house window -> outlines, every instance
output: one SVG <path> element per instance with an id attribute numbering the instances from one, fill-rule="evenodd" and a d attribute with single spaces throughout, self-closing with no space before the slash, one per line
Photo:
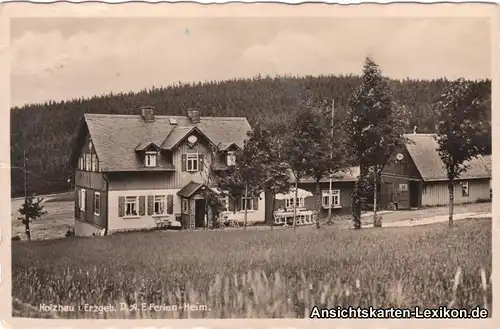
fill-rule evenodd
<path id="1" fill-rule="evenodd" d="M 79 170 L 83 170 L 84 168 L 84 161 L 83 156 L 80 156 L 79 159 L 78 168 Z"/>
<path id="2" fill-rule="evenodd" d="M 157 159 L 157 153 L 155 152 L 149 152 L 151 153 L 146 153 L 145 159 L 145 163 L 146 167 L 156 167 Z"/>
<path id="3" fill-rule="evenodd" d="M 469 195 L 469 187 L 468 182 L 465 181 L 461 183 L 462 189 L 462 197 L 468 197 Z"/>
<path id="4" fill-rule="evenodd" d="M 399 191 L 408 191 L 408 184 L 406 183 L 400 183 L 399 186 Z"/>
<path id="5" fill-rule="evenodd" d="M 292 198 L 288 199 L 285 200 L 285 208 L 293 208 L 294 206 L 294 202 L 295 200 L 296 207 L 299 208 L 303 208 L 305 203 L 304 200 L 305 199 L 300 197 L 296 199 Z"/>
<path id="6" fill-rule="evenodd" d="M 96 167 L 96 156 L 95 154 L 91 154 L 91 171 L 95 172 L 96 170 L 97 172 Z"/>
<path id="7" fill-rule="evenodd" d="M 86 190 L 82 188 L 80 191 L 80 196 L 79 203 L 80 201 L 79 207 L 80 205 L 80 210 L 85 211 L 86 209 Z"/>
<path id="8" fill-rule="evenodd" d="M 94 215 L 99 216 L 100 214 L 100 193 L 98 192 L 94 192 Z"/>
<path id="9" fill-rule="evenodd" d="M 91 169 L 91 158 L 90 154 L 85 154 L 85 169 L 86 171 L 90 171 Z"/>
<path id="10" fill-rule="evenodd" d="M 340 207 L 340 191 L 338 190 L 332 190 L 331 193 L 331 198 L 330 195 L 330 190 L 323 190 L 322 193 L 322 204 L 323 208 L 336 207 Z"/>
<path id="11" fill-rule="evenodd" d="M 247 209 L 248 210 L 253 210 L 254 203 L 254 199 L 252 198 L 247 198 L 247 203 L 246 201 Z M 241 211 L 245 211 L 245 199 L 243 196 L 240 201 L 240 207 Z"/>
<path id="12" fill-rule="evenodd" d="M 198 168 L 199 166 L 199 157 L 198 153 L 187 153 L 186 156 L 187 165 L 186 167 L 188 172 L 195 172 L 199 170 Z"/>
<path id="13" fill-rule="evenodd" d="M 161 195 L 154 197 L 154 215 L 161 215 L 165 213 L 165 196 Z"/>
<path id="14" fill-rule="evenodd" d="M 182 212 L 184 213 L 188 213 L 188 204 L 189 204 L 187 199 L 182 199 Z"/>
<path id="15" fill-rule="evenodd" d="M 234 166 L 236 163 L 236 155 L 234 151 L 228 151 L 227 154 L 227 165 L 230 166 Z"/>
<path id="16" fill-rule="evenodd" d="M 125 204 L 125 216 L 137 216 L 138 214 L 137 198 L 136 196 L 132 196 L 130 197 L 126 197 Z"/>

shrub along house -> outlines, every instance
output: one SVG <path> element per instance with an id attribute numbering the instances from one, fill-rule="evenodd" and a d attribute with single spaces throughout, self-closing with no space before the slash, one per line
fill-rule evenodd
<path id="1" fill-rule="evenodd" d="M 427 206 L 447 205 L 449 203 L 448 182 L 445 167 L 437 151 L 438 145 L 432 134 L 405 134 L 409 141 L 405 146 L 392 155 L 381 176 L 381 201 L 383 207 L 389 208 L 391 204 L 396 204 L 398 209 L 406 209 Z M 491 172 L 488 168 L 484 157 L 480 156 L 468 162 L 469 169 L 460 176 L 455 182 L 454 199 L 456 204 L 476 202 L 490 199 L 490 188 Z"/>
<path id="2" fill-rule="evenodd" d="M 143 107 L 140 115 L 85 114 L 80 123 L 71 161 L 75 170 L 75 231 L 77 235 L 108 234 L 118 231 L 154 228 L 157 224 L 155 217 L 167 215 L 173 224 L 191 228 L 203 227 L 207 224 L 205 218 L 205 195 L 214 191 L 209 185 L 212 170 L 223 170 L 234 161 L 233 151 L 242 147 L 250 127 L 246 118 L 224 117 L 200 117 L 199 110 L 189 110 L 187 116 L 155 116 L 153 107 Z M 254 221 L 263 220 L 264 214 L 263 197 L 248 201 L 248 220 Z M 244 202 L 235 201 L 239 205 L 238 212 L 244 212 Z M 218 151 L 214 153 L 214 145 Z"/>

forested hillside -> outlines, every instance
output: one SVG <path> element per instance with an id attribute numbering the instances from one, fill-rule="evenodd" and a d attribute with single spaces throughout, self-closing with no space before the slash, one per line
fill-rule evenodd
<path id="1" fill-rule="evenodd" d="M 23 195 L 24 187 L 23 172 L 15 167 L 22 167 L 22 149 L 26 148 L 29 158 L 29 192 L 48 193 L 66 190 L 71 188 L 67 181 L 71 172 L 68 163 L 77 122 L 84 113 L 107 113 L 138 114 L 140 105 L 155 105 L 157 114 L 184 115 L 187 108 L 195 107 L 201 109 L 203 116 L 246 116 L 251 125 L 258 121 L 280 121 L 286 119 L 301 102 L 310 98 L 317 100 L 335 98 L 336 115 L 340 120 L 347 111 L 349 96 L 359 82 L 359 76 L 328 76 L 310 77 L 295 77 L 258 78 L 191 84 L 183 84 L 162 88 L 154 88 L 135 93 L 113 94 L 87 99 L 77 99 L 65 102 L 56 102 L 50 101 L 43 104 L 33 104 L 11 109 L 11 145 L 12 185 L 11 192 L 13 196 Z M 448 81 L 441 80 L 423 81 L 407 80 L 390 82 L 395 100 L 409 109 L 412 114 L 410 132 L 416 124 L 419 132 L 433 132 L 435 125 L 435 117 L 432 112 L 433 104 Z M 484 91 L 485 110 L 491 119 L 491 81 L 477 81 L 478 86 Z"/>

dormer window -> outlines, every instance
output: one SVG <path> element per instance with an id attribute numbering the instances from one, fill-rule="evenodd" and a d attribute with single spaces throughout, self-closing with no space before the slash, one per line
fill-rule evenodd
<path id="1" fill-rule="evenodd" d="M 157 152 L 146 152 L 145 159 L 145 166 L 148 167 L 156 167 L 157 165 Z"/>
<path id="2" fill-rule="evenodd" d="M 227 160 L 226 162 L 228 166 L 234 166 L 236 163 L 236 155 L 234 151 L 228 151 L 227 153 L 226 160 Z"/>

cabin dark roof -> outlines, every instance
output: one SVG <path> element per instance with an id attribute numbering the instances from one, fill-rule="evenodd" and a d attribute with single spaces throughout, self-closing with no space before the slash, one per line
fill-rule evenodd
<path id="1" fill-rule="evenodd" d="M 491 176 L 492 174 L 492 160 L 491 155 L 483 155 L 482 159 L 488 170 L 490 174 Z"/>
<path id="2" fill-rule="evenodd" d="M 342 170 L 336 173 L 332 177 L 332 182 L 355 182 L 359 179 L 360 171 L 359 166 L 354 167 L 349 167 Z M 315 183 L 316 181 L 311 177 L 304 177 L 299 183 Z M 295 177 L 291 171 L 289 171 L 290 175 L 290 181 L 295 183 Z M 329 176 L 325 176 L 320 182 L 321 183 L 329 182 Z"/>
<path id="3" fill-rule="evenodd" d="M 193 125 L 187 116 L 168 116 L 156 115 L 154 122 L 145 122 L 140 115 L 94 114 L 84 114 L 84 120 L 93 142 L 102 171 L 118 171 L 173 170 L 172 165 L 158 163 L 158 168 L 145 168 L 136 152 L 142 150 L 152 143 L 165 149 L 178 143 L 190 131 L 195 127 L 214 144 L 223 148 L 234 143 L 242 148 L 244 141 L 247 137 L 247 133 L 251 128 L 246 118 L 238 117 L 200 117 L 200 122 Z M 175 119 L 178 124 L 172 124 L 170 119 Z"/>
<path id="4" fill-rule="evenodd" d="M 434 137 L 434 134 L 408 134 L 404 136 L 410 141 L 406 146 L 407 149 L 421 176 L 424 181 L 438 181 L 447 180 L 447 176 L 444 164 L 437 150 L 438 144 Z M 484 161 L 484 157 L 480 156 L 466 163 L 469 167 L 466 172 L 462 173 L 459 179 L 474 179 L 491 178 L 491 174 Z"/>

